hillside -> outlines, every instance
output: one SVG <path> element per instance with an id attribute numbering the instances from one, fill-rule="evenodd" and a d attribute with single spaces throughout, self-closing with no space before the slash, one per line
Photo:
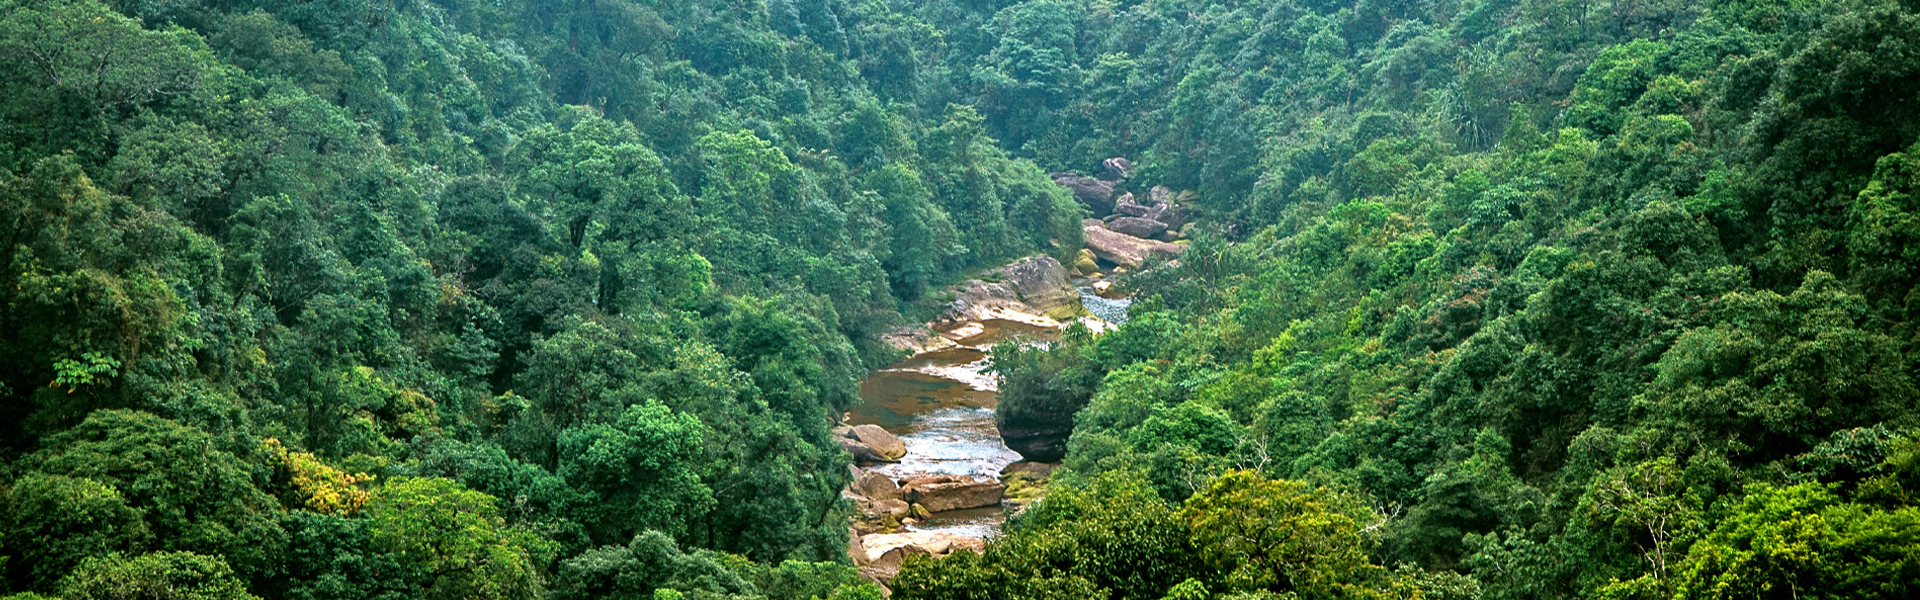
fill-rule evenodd
<path id="1" fill-rule="evenodd" d="M 1920 414 L 1914 377 L 1920 350 L 1920 5 L 1910 1 L 1216 0 L 435 0 L 0 0 L 0 437 L 0 570 L 19 599 L 579 598 L 956 599 L 1906 597 L 1920 592 Z M 955 284 L 1026 255 L 1079 264 L 1090 244 L 1118 289 L 1134 297 L 1126 325 L 1103 335 L 1070 328 L 1057 343 L 993 347 L 1001 427 L 1054 436 L 1017 443 L 1063 451 L 1048 491 L 981 553 L 912 560 L 882 589 L 847 558 L 849 457 L 834 431 L 870 373 L 902 357 L 881 336 L 940 314 Z M 1121 229 L 1164 240 L 1132 256 L 1106 250 Z"/>

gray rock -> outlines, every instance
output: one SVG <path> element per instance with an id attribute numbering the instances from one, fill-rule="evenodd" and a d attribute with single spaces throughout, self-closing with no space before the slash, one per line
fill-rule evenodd
<path id="1" fill-rule="evenodd" d="M 1054 173 L 1053 178 L 1054 182 L 1067 188 L 1074 193 L 1076 199 L 1090 210 L 1093 215 L 1102 216 L 1112 212 L 1115 192 L 1113 183 L 1070 173 Z"/>
<path id="2" fill-rule="evenodd" d="M 1071 282 L 1066 268 L 1058 260 L 1048 256 L 1038 256 L 1019 260 L 997 269 L 1001 284 L 1011 287 L 1020 301 L 1044 314 L 1053 314 L 1064 308 L 1077 310 L 1079 303 L 1079 294 Z"/>
<path id="3" fill-rule="evenodd" d="M 1134 166 L 1131 161 L 1123 157 L 1108 158 L 1103 163 L 1104 171 L 1101 178 L 1111 181 L 1131 178 L 1134 172 Z"/>
<path id="4" fill-rule="evenodd" d="M 1173 192 L 1168 188 L 1164 186 L 1155 186 L 1149 190 L 1146 204 L 1150 205 L 1163 204 L 1171 202 L 1173 198 Z"/>
<path id="5" fill-rule="evenodd" d="M 868 517 L 878 520 L 891 516 L 895 521 L 909 517 L 911 513 L 911 506 L 903 500 L 897 499 L 891 499 L 873 502 L 867 505 L 864 511 Z"/>
<path id="6" fill-rule="evenodd" d="M 1138 269 L 1143 267 L 1147 258 L 1157 254 L 1178 255 L 1184 252 L 1184 246 L 1140 238 L 1120 233 L 1095 225 L 1089 225 L 1083 228 L 1086 246 L 1099 258 L 1129 269 Z M 1059 457 L 1041 458 L 1023 451 L 1018 447 L 1012 447 L 1030 460 L 1058 460 Z M 1009 445 L 1013 446 L 1012 436 L 1008 435 L 1007 424 L 1001 426 L 1003 437 L 1009 437 Z M 1070 422 L 1067 427 L 1070 432 Z M 1048 456 L 1048 452 L 1041 455 Z"/>
<path id="7" fill-rule="evenodd" d="M 1154 218 L 1166 224 L 1172 229 L 1179 229 L 1192 222 L 1196 212 L 1189 207 L 1175 203 L 1162 205 L 1167 207 Z"/>
<path id="8" fill-rule="evenodd" d="M 864 462 L 894 462 L 894 460 L 887 458 L 871 447 L 854 439 L 842 437 L 838 440 L 843 449 L 853 456 L 854 460 Z"/>
<path id="9" fill-rule="evenodd" d="M 1115 204 L 1114 214 L 1123 216 L 1142 217 L 1149 217 L 1155 209 L 1147 206 L 1128 202 L 1124 202 Z"/>
<path id="10" fill-rule="evenodd" d="M 897 484 L 889 477 L 879 473 L 868 471 L 861 471 L 850 484 L 850 489 L 859 496 L 876 501 L 897 499 L 901 498 L 901 493 Z"/>
<path id="11" fill-rule="evenodd" d="M 1147 218 L 1133 217 L 1123 217 L 1114 220 L 1107 225 L 1108 229 L 1115 232 L 1139 238 L 1149 238 L 1168 229 L 1168 224 Z"/>

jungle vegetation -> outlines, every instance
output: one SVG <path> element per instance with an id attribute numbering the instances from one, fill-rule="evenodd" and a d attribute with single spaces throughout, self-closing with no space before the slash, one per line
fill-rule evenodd
<path id="1" fill-rule="evenodd" d="M 999 352 L 1007 406 L 1072 416 L 1064 473 L 983 555 L 911 562 L 890 587 L 897 598 L 1895 598 L 1920 594 L 1920 424 L 1914 378 L 1920 331 L 1920 4 L 1909 0 L 252 0 L 0 0 L 0 553 L 5 590 L 20 599 L 877 599 L 881 593 L 846 561 L 845 456 L 829 432 L 867 372 L 898 358 L 877 335 L 939 310 L 944 284 L 1020 256 L 1077 252 L 1085 209 L 1046 175 L 1132 157 L 1136 183 L 1192 191 L 1202 217 L 1185 255 L 1120 277 L 1138 300 L 1118 332 Z"/>

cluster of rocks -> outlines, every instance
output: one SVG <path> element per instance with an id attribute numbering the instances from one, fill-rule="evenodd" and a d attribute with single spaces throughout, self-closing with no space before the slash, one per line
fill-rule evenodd
<path id="1" fill-rule="evenodd" d="M 937 512 L 997 506 L 1003 502 L 1006 486 L 996 480 L 952 475 L 935 475 L 913 478 L 900 483 L 881 473 L 851 467 L 853 480 L 842 494 L 854 502 L 859 511 L 854 521 L 854 529 L 861 534 L 892 533 L 919 520 L 927 519 Z"/>
<path id="2" fill-rule="evenodd" d="M 995 506 L 1006 502 L 1020 509 L 1044 495 L 1049 478 L 1059 464 L 1021 461 L 1008 465 L 1001 470 L 1001 480 L 949 475 L 933 475 L 896 482 L 884 474 L 852 468 L 853 481 L 842 494 L 856 502 L 862 512 L 855 519 L 849 532 L 848 555 L 864 576 L 883 586 L 893 578 L 906 558 L 915 555 L 942 557 L 961 551 L 984 552 L 984 538 L 943 531 L 909 531 L 901 528 L 942 511 Z"/>
<path id="3" fill-rule="evenodd" d="M 1066 322 L 1077 320 L 1097 332 L 1111 327 L 1104 322 L 1089 316 L 1071 279 L 1071 272 L 1056 259 L 1046 256 L 1034 256 L 1021 259 L 984 273 L 982 279 L 967 280 L 953 289 L 954 299 L 939 315 L 923 326 L 899 326 L 882 335 L 881 340 L 894 348 L 916 354 L 952 347 L 974 334 L 984 331 L 984 323 L 990 321 L 1011 321 L 1045 329 L 1064 329 Z M 1093 254 L 1088 253 L 1083 260 L 1091 262 Z"/>
<path id="4" fill-rule="evenodd" d="M 1184 240 L 1196 213 L 1183 203 L 1192 199 L 1192 192 L 1175 193 L 1162 185 L 1153 187 L 1142 196 L 1126 190 L 1126 181 L 1134 174 L 1131 162 L 1124 158 L 1112 158 L 1103 162 L 1104 171 L 1099 178 L 1072 173 L 1053 173 L 1052 177 L 1055 183 L 1069 189 L 1080 203 L 1088 208 L 1094 217 L 1083 223 L 1087 248 L 1093 256 L 1124 268 L 1137 269 L 1144 265 L 1146 258 L 1156 254 L 1179 255 L 1185 248 L 1178 243 Z M 1076 263 L 1076 267 L 1086 272 L 1086 266 Z"/>
<path id="5" fill-rule="evenodd" d="M 1000 319 L 1023 322 L 1040 327 L 1057 328 L 1062 325 L 1059 321 L 1083 315 L 1085 310 L 1064 266 L 1053 257 L 1037 256 L 1022 259 L 988 272 L 985 276 L 996 281 L 975 279 L 964 282 L 955 289 L 955 300 L 935 319 L 936 323 L 970 322 Z"/>
<path id="6" fill-rule="evenodd" d="M 856 532 L 849 535 L 848 554 L 862 575 L 882 586 L 883 595 L 891 596 L 886 584 L 896 575 L 907 557 L 917 555 L 944 557 L 958 551 L 984 552 L 985 539 L 946 532 L 902 532 L 904 533 L 860 535 Z"/>
<path id="7" fill-rule="evenodd" d="M 1006 487 L 995 480 L 951 475 L 936 475 L 909 479 L 902 484 L 883 474 L 851 467 L 852 481 L 842 495 L 854 502 L 859 511 L 851 523 L 848 555 L 867 577 L 883 585 L 893 577 L 906 557 L 916 554 L 943 556 L 960 550 L 983 551 L 985 543 L 981 538 L 946 532 L 902 531 L 903 527 L 945 511 L 997 506 L 1002 503 Z"/>

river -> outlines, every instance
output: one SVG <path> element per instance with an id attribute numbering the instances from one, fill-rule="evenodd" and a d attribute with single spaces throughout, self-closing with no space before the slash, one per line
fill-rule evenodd
<path id="1" fill-rule="evenodd" d="M 994 408 L 998 402 L 997 379 L 985 372 L 992 346 L 1011 338 L 1033 343 L 1057 341 L 1060 331 L 1007 320 L 980 321 L 977 333 L 965 325 L 941 334 L 971 334 L 953 341 L 960 345 L 921 353 L 873 373 L 861 386 L 862 402 L 849 413 L 849 425 L 876 424 L 900 438 L 907 449 L 900 462 L 865 464 L 861 467 L 902 481 L 916 476 L 946 474 L 998 479 L 1002 468 L 1022 459 L 1003 442 L 994 421 Z M 908 525 L 907 531 L 940 531 L 975 537 L 997 536 L 1006 515 L 1005 506 L 935 513 L 931 519 Z M 1116 325 L 1124 322 L 1130 299 L 1104 299 L 1082 284 L 1079 288 L 1082 302 L 1091 314 Z"/>

